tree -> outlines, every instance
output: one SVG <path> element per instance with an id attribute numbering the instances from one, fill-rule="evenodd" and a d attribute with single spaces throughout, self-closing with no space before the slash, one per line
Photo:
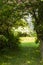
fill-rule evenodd
<path id="1" fill-rule="evenodd" d="M 35 23 L 34 21 L 35 24 L 34 23 L 35 28 L 36 32 L 37 32 L 37 36 L 41 43 L 40 44 L 41 52 L 42 58 L 43 60 L 43 1 L 41 0 L 11 0 L 13 1 L 9 0 L 0 0 L 0 7 L 1 5 L 0 12 L 0 34 L 1 34 L 5 35 L 8 31 L 9 34 L 9 29 L 13 26 L 15 26 L 12 24 L 15 24 L 17 20 L 18 20 L 24 16 L 27 15 L 29 15 L 29 13 L 33 15 L 31 16 L 35 19 Z M 7 34 L 7 36 L 8 36 L 8 35 Z"/>
<path id="2" fill-rule="evenodd" d="M 31 1 L 30 4 L 31 4 L 30 7 L 29 11 L 30 9 L 29 13 L 33 15 L 31 16 L 35 19 L 34 24 L 35 29 L 37 33 L 37 37 L 40 42 L 40 49 L 42 60 L 43 62 L 43 1 L 39 0 L 38 2 L 38 0 L 34 0 L 34 2 Z"/>
<path id="3" fill-rule="evenodd" d="M 17 40 L 16 41 L 13 41 L 13 40 L 15 40 L 15 38 L 14 35 L 12 34 L 13 31 L 11 31 L 11 29 L 13 26 L 16 26 L 17 27 L 18 25 L 22 25 L 23 26 L 26 25 L 26 23 L 24 24 L 24 22 L 22 22 L 22 20 L 19 19 L 23 17 L 22 13 L 23 11 L 22 11 L 22 2 L 20 6 L 19 2 L 15 0 L 13 0 L 11 1 L 11 0 L 0 0 L 0 5 L 1 7 L 0 7 L 0 35 L 2 36 L 2 35 L 5 37 L 9 40 L 7 41 L 7 45 L 9 45 L 9 42 L 10 42 L 10 46 L 12 42 L 13 41 L 14 44 L 14 42 L 17 43 Z M 16 39 L 18 39 L 19 38 L 19 36 L 16 36 Z M 0 41 L 1 41 L 0 44 L 2 43 L 3 44 L 3 42 L 1 41 L 1 38 Z M 20 20 L 22 23 L 19 22 Z M 12 39 L 14 39 L 12 40 Z M 17 21 L 18 21 L 18 22 Z M 19 23 L 18 22 L 19 22 Z M 12 40 L 12 41 L 11 40 Z"/>

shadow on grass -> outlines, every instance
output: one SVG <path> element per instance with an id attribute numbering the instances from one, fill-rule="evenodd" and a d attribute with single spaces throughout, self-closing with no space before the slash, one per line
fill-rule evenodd
<path id="1" fill-rule="evenodd" d="M 40 52 L 38 47 L 33 47 L 32 45 L 30 48 L 28 43 L 27 45 L 29 46 L 25 46 L 25 43 L 23 47 L 23 45 L 20 46 L 20 50 L 14 50 L 16 49 L 11 50 L 13 49 L 8 49 L 8 48 L 4 50 L 4 51 L 0 53 L 0 65 L 38 65 L 40 60 Z"/>

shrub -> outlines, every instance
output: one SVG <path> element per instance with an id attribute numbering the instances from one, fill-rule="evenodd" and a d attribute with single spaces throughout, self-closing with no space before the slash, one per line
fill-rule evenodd
<path id="1" fill-rule="evenodd" d="M 1 49 L 5 48 L 8 41 L 8 40 L 4 35 L 0 35 L 0 49 Z"/>
<path id="2" fill-rule="evenodd" d="M 7 44 L 9 48 L 17 48 L 18 47 L 20 42 L 19 41 L 19 33 L 14 31 L 14 30 L 11 29 L 9 33 L 8 39 L 8 43 Z"/>
<path id="3" fill-rule="evenodd" d="M 20 42 L 19 41 L 19 33 L 14 31 L 12 28 L 11 30 L 7 31 L 6 32 L 4 35 L 0 35 L 0 49 L 7 47 L 12 48 L 17 48 L 18 47 Z"/>

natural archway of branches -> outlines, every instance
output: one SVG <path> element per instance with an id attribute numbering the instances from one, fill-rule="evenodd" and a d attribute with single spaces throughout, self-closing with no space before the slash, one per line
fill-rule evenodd
<path id="1" fill-rule="evenodd" d="M 43 59 L 43 1 L 39 0 L 17 0 L 19 1 L 15 0 L 10 1 L 12 0 L 0 0 L 0 35 L 5 35 L 6 37 L 6 34 L 8 38 L 9 36 L 9 31 L 12 26 L 16 26 L 13 24 L 15 24 L 17 20 L 18 20 L 26 15 L 28 15 L 28 13 L 32 14 L 32 16 L 35 20 L 34 23 L 35 29 L 37 33 L 38 40 L 40 40 L 41 44 L 40 42 L 40 47 L 42 59 Z"/>

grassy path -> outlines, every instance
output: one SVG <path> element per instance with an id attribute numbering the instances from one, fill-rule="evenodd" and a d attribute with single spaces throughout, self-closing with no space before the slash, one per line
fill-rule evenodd
<path id="1" fill-rule="evenodd" d="M 20 49 L 15 51 L 15 49 L 11 50 L 7 49 L 5 49 L 3 53 L 0 54 L 0 65 L 38 65 L 40 60 L 40 52 L 38 46 L 40 45 L 30 42 L 32 43 L 23 43 L 25 44 L 21 43 L 20 48 Z"/>

